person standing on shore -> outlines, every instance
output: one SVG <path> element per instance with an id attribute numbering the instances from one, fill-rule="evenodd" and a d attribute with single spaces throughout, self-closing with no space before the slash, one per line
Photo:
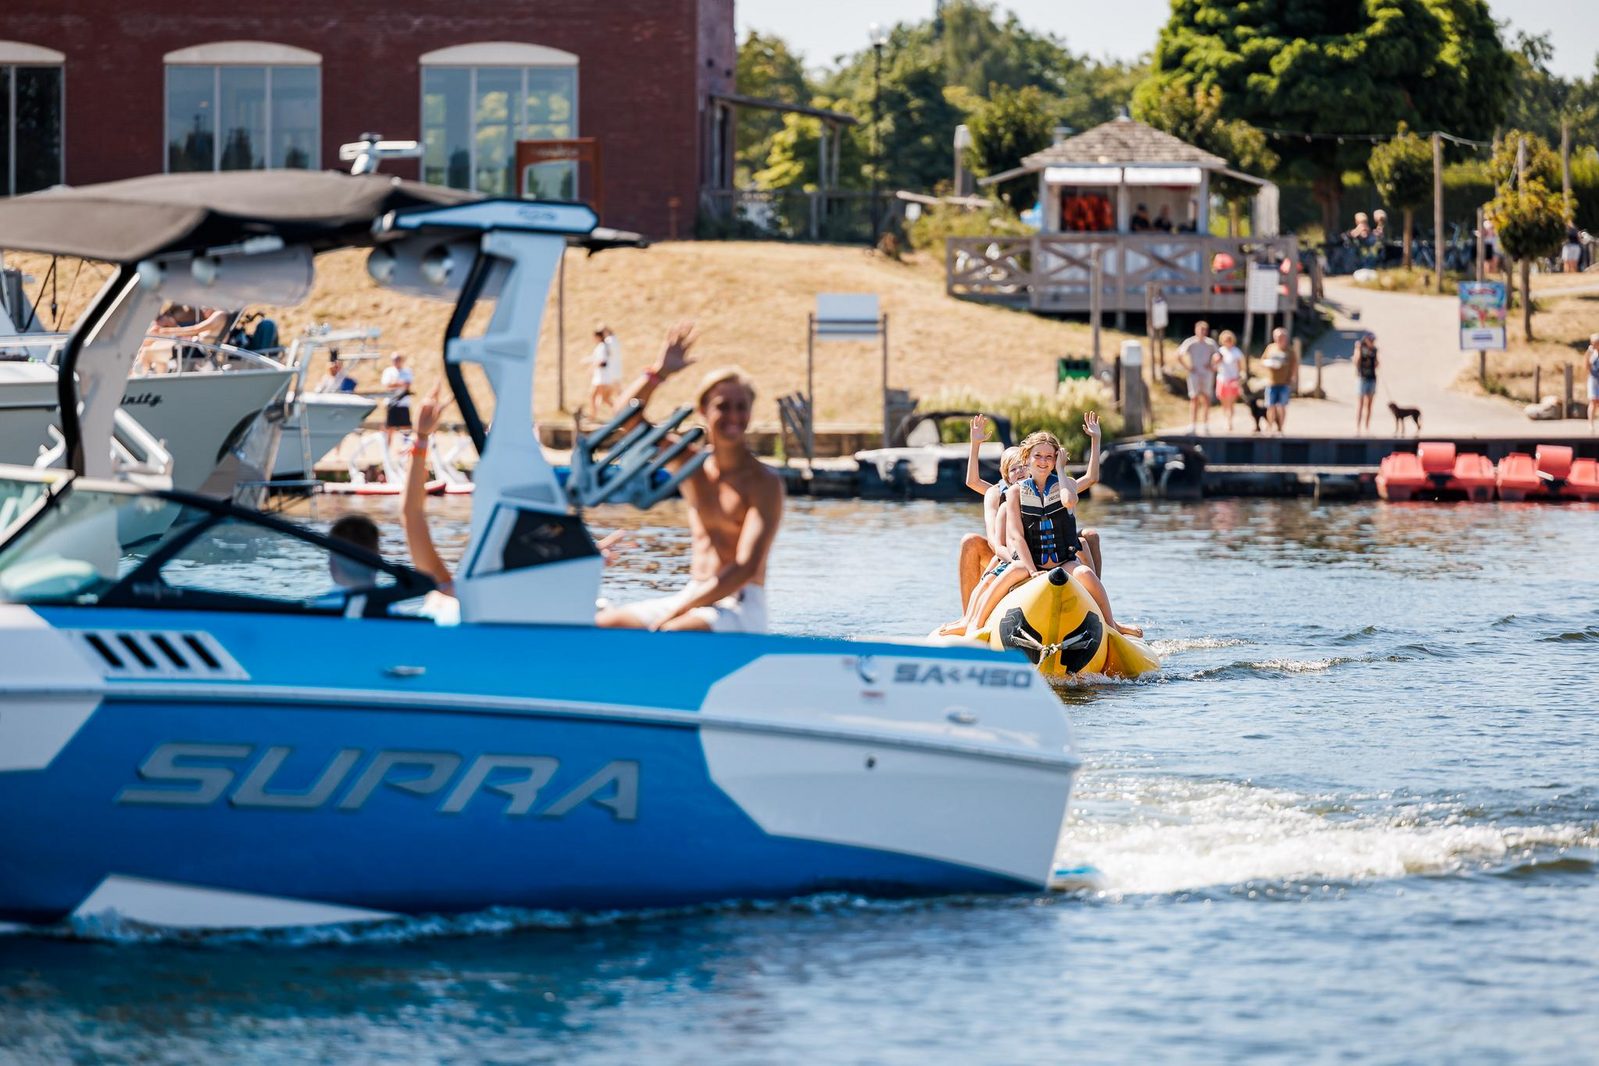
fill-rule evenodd
<path id="1" fill-rule="evenodd" d="M 1178 360 L 1186 371 L 1191 420 L 1189 432 L 1194 434 L 1200 426 L 1208 429 L 1209 411 L 1217 350 L 1215 343 L 1209 339 L 1209 324 L 1203 320 L 1195 324 L 1193 335 L 1182 343 L 1178 351 Z"/>
<path id="2" fill-rule="evenodd" d="M 1229 433 L 1234 429 L 1235 404 L 1241 396 L 1244 354 L 1237 344 L 1237 336 L 1230 330 L 1223 330 L 1219 336 L 1219 346 L 1216 358 L 1216 396 L 1222 406 Z"/>
<path id="3" fill-rule="evenodd" d="M 591 382 L 590 408 L 597 416 L 603 406 L 608 412 L 616 407 L 616 395 L 622 380 L 622 365 L 620 345 L 612 330 L 603 324 L 596 327 L 594 333 L 596 344 L 591 354 L 583 361 L 594 366 Z"/>
<path id="4" fill-rule="evenodd" d="M 1261 364 L 1268 374 L 1267 403 L 1267 420 L 1278 435 L 1283 435 L 1285 427 L 1286 411 L 1292 395 L 1294 378 L 1297 371 L 1297 360 L 1288 343 L 1287 331 L 1280 327 L 1273 331 L 1272 340 L 1263 353 Z"/>
<path id="5" fill-rule="evenodd" d="M 1356 433 L 1369 432 L 1377 381 L 1378 356 L 1375 335 L 1368 331 L 1358 340 L 1355 355 L 1355 366 L 1357 374 L 1357 400 Z"/>
<path id="6" fill-rule="evenodd" d="M 397 429 L 409 431 L 412 426 L 410 399 L 414 382 L 414 372 L 405 366 L 405 355 L 399 351 L 391 354 L 391 365 L 383 370 L 380 379 L 380 386 L 389 393 L 385 424 L 385 451 L 392 451 L 394 433 Z"/>
<path id="7" fill-rule="evenodd" d="M 1588 413 L 1591 434 L 1595 433 L 1599 417 L 1599 333 L 1591 334 L 1589 346 L 1584 354 L 1589 376 L 1588 385 L 1589 396 Z"/>

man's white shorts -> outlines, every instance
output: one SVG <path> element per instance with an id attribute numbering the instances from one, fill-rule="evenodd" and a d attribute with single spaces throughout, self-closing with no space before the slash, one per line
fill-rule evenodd
<path id="1" fill-rule="evenodd" d="M 704 622 L 711 631 L 721 633 L 765 633 L 767 629 L 767 608 L 764 586 L 748 585 L 743 589 L 710 605 L 694 608 L 682 616 L 696 618 Z M 648 629 L 675 614 L 679 605 L 694 596 L 694 586 L 677 593 L 625 605 L 621 608 Z"/>

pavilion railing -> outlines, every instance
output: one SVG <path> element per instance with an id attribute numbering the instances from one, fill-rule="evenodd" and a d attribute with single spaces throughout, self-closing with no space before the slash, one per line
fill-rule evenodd
<path id="1" fill-rule="evenodd" d="M 1025 305 L 1039 311 L 1085 311 L 1090 308 L 1095 255 L 1099 259 L 1102 308 L 1109 311 L 1144 310 L 1147 289 L 1155 284 L 1173 311 L 1240 311 L 1244 308 L 1246 264 L 1251 261 L 1287 269 L 1279 289 L 1278 310 L 1291 311 L 1297 299 L 1298 242 L 1295 237 L 1233 238 L 1164 233 L 1160 234 L 1062 234 L 949 238 L 946 243 L 946 287 L 949 294 L 970 299 Z"/>

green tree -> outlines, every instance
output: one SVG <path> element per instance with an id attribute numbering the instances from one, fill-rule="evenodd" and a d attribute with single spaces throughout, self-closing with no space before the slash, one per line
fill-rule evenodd
<path id="1" fill-rule="evenodd" d="M 1276 170 L 1279 160 L 1262 132 L 1243 120 L 1224 118 L 1224 95 L 1218 86 L 1189 86 L 1173 83 L 1157 94 L 1145 94 L 1135 103 L 1135 117 L 1184 141 L 1226 159 L 1230 166 L 1245 172 L 1260 174 Z M 1253 197 L 1259 186 L 1222 175 L 1212 175 L 1211 190 L 1223 198 L 1229 209 L 1229 235 L 1237 235 L 1240 205 Z"/>
<path id="2" fill-rule="evenodd" d="M 1533 306 L 1530 289 L 1530 267 L 1532 258 L 1554 255 L 1564 241 L 1568 216 L 1568 205 L 1563 195 L 1551 191 L 1538 178 L 1529 178 L 1516 185 L 1504 184 L 1487 208 L 1495 223 L 1499 241 L 1505 252 L 1519 262 L 1525 337 L 1529 341 L 1534 339 L 1532 326 Z"/>
<path id="3" fill-rule="evenodd" d="M 1560 188 L 1562 178 L 1562 169 L 1560 157 L 1543 138 L 1534 133 L 1513 129 L 1500 137 L 1488 166 L 1491 179 L 1499 186 L 1514 185 L 1522 178 L 1539 180 L 1548 188 Z"/>
<path id="4" fill-rule="evenodd" d="M 1338 134 L 1388 131 L 1400 120 L 1418 129 L 1439 129 L 1486 139 L 1504 113 L 1514 68 L 1485 0 L 1380 0 L 1321 4 L 1228 0 L 1173 0 L 1171 16 L 1158 37 L 1150 78 L 1138 89 L 1138 98 L 1152 109 L 1169 85 L 1220 87 L 1226 115 L 1261 127 L 1324 135 L 1325 139 L 1279 136 L 1275 143 L 1285 175 L 1312 180 L 1328 234 L 1339 230 L 1338 204 L 1343 172 L 1361 166 L 1363 143 L 1337 139 Z"/>
<path id="5" fill-rule="evenodd" d="M 1551 144 L 1558 144 L 1563 125 L 1568 126 L 1574 146 L 1599 144 L 1599 64 L 1591 77 L 1567 79 L 1551 72 L 1549 64 L 1555 53 L 1549 34 L 1533 35 L 1518 32 L 1510 55 L 1515 66 L 1514 87 L 1505 118 L 1507 126 L 1537 134 Z"/>
<path id="6" fill-rule="evenodd" d="M 736 67 L 735 84 L 738 92 L 746 96 L 796 105 L 807 103 L 815 95 L 801 62 L 781 38 L 751 31 L 739 46 Z M 784 115 L 779 112 L 750 107 L 740 107 L 735 137 L 735 167 L 745 175 L 766 166 L 772 137 L 784 128 Z"/>
<path id="7" fill-rule="evenodd" d="M 1037 86 L 1025 86 L 1018 90 L 995 85 L 987 100 L 982 102 L 967 121 L 973 140 L 969 163 L 973 172 L 982 175 L 993 175 L 1015 168 L 1024 157 L 1050 146 L 1055 121 L 1050 100 Z M 1002 201 L 1018 212 L 1032 207 L 1037 198 L 1037 179 L 1035 175 L 1026 175 L 998 185 L 995 190 Z"/>
<path id="8" fill-rule="evenodd" d="M 1399 136 L 1373 147 L 1368 163 L 1368 169 L 1378 192 L 1386 202 L 1403 210 L 1403 266 L 1408 269 L 1411 264 L 1411 256 L 1414 210 L 1426 203 L 1433 193 L 1433 154 L 1429 142 L 1412 133 L 1401 123 Z M 1441 270 L 1442 246 L 1438 250 L 1438 265 Z"/>

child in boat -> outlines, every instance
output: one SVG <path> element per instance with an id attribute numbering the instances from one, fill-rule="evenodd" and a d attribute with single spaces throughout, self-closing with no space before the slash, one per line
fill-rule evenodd
<path id="1" fill-rule="evenodd" d="M 1074 479 L 1065 475 L 1066 455 L 1057 438 L 1047 432 L 1036 432 L 1024 440 L 1021 446 L 1024 475 L 1006 495 L 1007 545 L 1028 576 L 1062 566 L 1095 598 L 1107 625 L 1128 636 L 1143 636 L 1140 628 L 1115 622 L 1106 590 L 1093 569 L 1077 532 L 1075 510 L 1079 493 L 1098 481 L 1100 425 L 1095 411 L 1085 415 L 1084 429 L 1090 440 L 1088 467 L 1083 477 Z"/>

